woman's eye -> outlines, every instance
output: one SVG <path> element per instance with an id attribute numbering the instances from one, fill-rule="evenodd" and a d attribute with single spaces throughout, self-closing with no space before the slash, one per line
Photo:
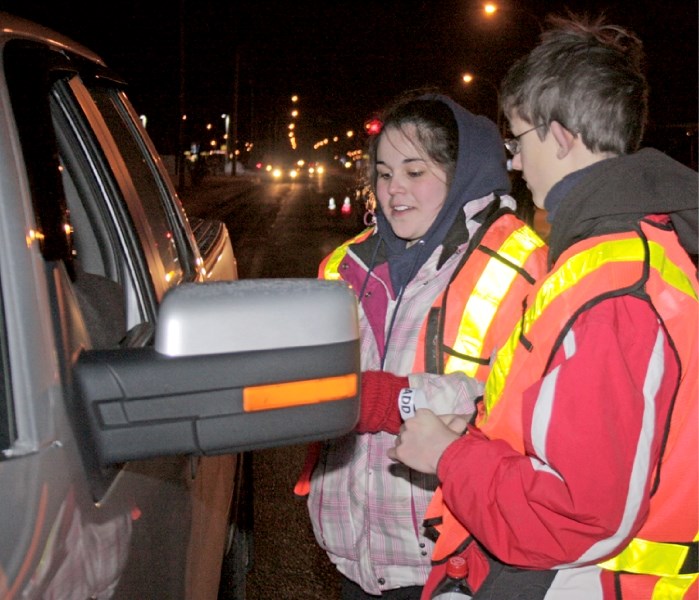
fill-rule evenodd
<path id="1" fill-rule="evenodd" d="M 408 173 L 409 177 L 414 178 L 420 177 L 423 173 L 423 171 L 411 171 Z"/>
<path id="2" fill-rule="evenodd" d="M 384 180 L 390 179 L 391 175 L 390 173 L 378 173 L 378 178 Z"/>

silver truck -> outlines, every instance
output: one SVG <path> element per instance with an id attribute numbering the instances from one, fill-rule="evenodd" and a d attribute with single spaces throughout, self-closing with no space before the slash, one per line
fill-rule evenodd
<path id="1" fill-rule="evenodd" d="M 235 258 L 226 227 L 215 221 L 191 225 L 160 158 L 124 92 L 124 83 L 95 53 L 39 25 L 0 12 L 0 599 L 201 599 L 245 597 L 245 571 L 249 561 L 250 472 L 243 458 L 254 449 L 321 440 L 344 434 L 356 425 L 359 407 L 359 351 L 356 300 L 345 284 L 312 280 L 237 280 Z"/>

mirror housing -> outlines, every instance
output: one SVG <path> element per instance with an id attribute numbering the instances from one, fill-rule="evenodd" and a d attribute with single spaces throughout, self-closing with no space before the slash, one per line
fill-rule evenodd
<path id="1" fill-rule="evenodd" d="M 161 304 L 154 346 L 83 351 L 73 370 L 82 422 L 94 444 L 99 463 L 104 466 L 130 460 L 178 454 L 213 455 L 317 441 L 342 435 L 353 430 L 359 418 L 360 382 L 359 331 L 356 297 L 346 283 L 311 279 L 270 279 L 185 284 L 168 291 Z"/>

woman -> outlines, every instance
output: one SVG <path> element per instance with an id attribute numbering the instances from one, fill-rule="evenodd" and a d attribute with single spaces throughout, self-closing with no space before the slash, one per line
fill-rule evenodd
<path id="1" fill-rule="evenodd" d="M 362 374 L 362 407 L 356 432 L 318 447 L 310 457 L 305 475 L 311 474 L 308 507 L 316 538 L 343 576 L 343 600 L 377 597 L 417 599 L 429 571 L 432 543 L 420 524 L 438 480 L 393 463 L 386 457 L 400 426 L 402 417 L 420 406 L 431 407 L 436 413 L 470 415 L 488 373 L 490 358 L 497 346 L 504 341 L 521 313 L 521 300 L 545 266 L 544 242 L 515 215 L 516 203 L 508 194 L 510 186 L 502 141 L 494 122 L 472 114 L 442 94 L 416 92 L 401 98 L 382 114 L 382 129 L 369 143 L 369 184 L 376 201 L 375 225 L 332 252 L 320 265 L 320 277 L 347 281 L 359 295 Z M 296 493 L 306 493 L 303 475 Z"/>

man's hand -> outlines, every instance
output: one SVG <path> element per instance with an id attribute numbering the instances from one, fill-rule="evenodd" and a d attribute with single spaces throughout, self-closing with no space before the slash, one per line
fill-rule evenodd
<path id="1" fill-rule="evenodd" d="M 457 421 L 454 415 L 437 416 L 430 409 L 418 409 L 414 417 L 406 420 L 401 427 L 393 448 L 388 449 L 387 455 L 392 460 L 401 462 L 407 466 L 418 471 L 429 474 L 436 474 L 438 461 L 446 447 L 454 441 L 459 438 L 459 434 L 450 427 L 464 425 L 456 431 L 463 431 L 466 421 L 462 417 Z"/>
<path id="2" fill-rule="evenodd" d="M 439 415 L 439 417 L 443 422 L 443 423 L 460 436 L 465 432 L 470 419 L 468 416 L 460 414 L 448 414 L 444 415 Z"/>

